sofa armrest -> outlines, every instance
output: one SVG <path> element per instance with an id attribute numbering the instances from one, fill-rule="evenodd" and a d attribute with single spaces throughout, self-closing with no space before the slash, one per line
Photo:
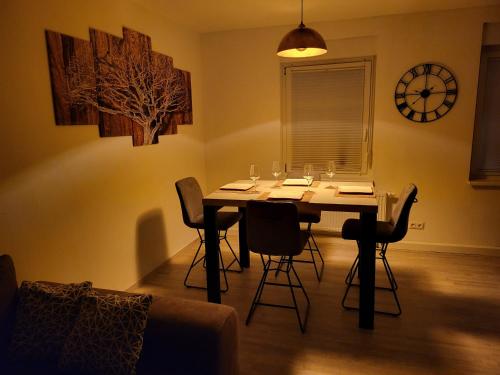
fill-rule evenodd
<path id="1" fill-rule="evenodd" d="M 238 318 L 236 312 L 232 307 L 204 302 L 168 297 L 156 297 L 150 309 L 148 322 L 144 335 L 144 347 L 137 368 L 139 374 L 182 374 L 233 375 L 238 374 Z"/>
<path id="2" fill-rule="evenodd" d="M 4 361 L 4 357 L 13 327 L 15 315 L 15 310 L 17 302 L 17 291 L 18 289 L 15 268 L 12 259 L 9 255 L 1 255 L 0 258 L 0 362 Z"/>

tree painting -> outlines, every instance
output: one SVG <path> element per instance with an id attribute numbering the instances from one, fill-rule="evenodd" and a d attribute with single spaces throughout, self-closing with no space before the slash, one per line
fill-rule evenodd
<path id="1" fill-rule="evenodd" d="M 132 135 L 134 146 L 158 143 L 158 136 L 164 134 L 176 134 L 178 125 L 192 123 L 192 112 L 190 78 L 189 72 L 174 68 L 171 57 L 152 51 L 150 38 L 143 34 L 124 28 L 122 38 L 92 29 L 90 31 L 90 42 L 50 31 L 46 32 L 56 123 L 60 125 L 69 125 L 85 124 L 97 118 L 101 137 Z"/>

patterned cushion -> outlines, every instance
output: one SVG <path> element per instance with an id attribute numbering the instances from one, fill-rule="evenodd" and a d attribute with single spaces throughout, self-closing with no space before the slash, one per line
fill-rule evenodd
<path id="1" fill-rule="evenodd" d="M 57 363 L 60 354 L 64 343 L 72 329 L 78 315 L 80 307 L 80 298 L 91 290 L 92 286 L 91 282 L 85 282 L 78 284 L 50 284 L 39 282 L 32 282 L 24 281 L 19 289 L 19 300 L 16 313 L 16 320 L 12 338 L 9 348 L 9 359 L 15 362 Z"/>
<path id="2" fill-rule="evenodd" d="M 59 369 L 72 374 L 78 373 L 93 374 L 135 374 L 135 367 L 141 353 L 143 342 L 143 335 L 146 325 L 149 308 L 152 302 L 152 296 L 140 295 L 121 296 L 112 294 L 96 294 L 83 297 L 79 317 L 72 331 L 66 341 L 59 363 Z"/>

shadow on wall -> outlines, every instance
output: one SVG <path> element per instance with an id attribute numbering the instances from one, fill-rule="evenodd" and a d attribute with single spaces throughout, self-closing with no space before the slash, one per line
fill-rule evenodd
<path id="1" fill-rule="evenodd" d="M 167 247 L 164 216 L 161 209 L 153 209 L 139 216 L 136 229 L 136 256 L 137 278 L 141 279 L 160 265 L 167 260 Z"/>

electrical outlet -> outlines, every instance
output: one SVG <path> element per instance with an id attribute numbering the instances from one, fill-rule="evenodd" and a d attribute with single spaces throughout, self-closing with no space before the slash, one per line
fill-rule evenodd
<path id="1" fill-rule="evenodd" d="M 411 222 L 410 225 L 410 229 L 421 230 L 423 230 L 425 227 L 425 222 Z"/>

